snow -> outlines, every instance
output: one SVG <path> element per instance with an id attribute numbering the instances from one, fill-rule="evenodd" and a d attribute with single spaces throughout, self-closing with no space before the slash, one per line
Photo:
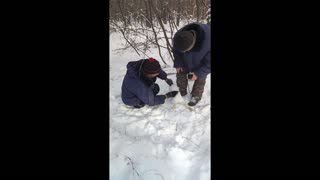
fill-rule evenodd
<path id="1" fill-rule="evenodd" d="M 179 93 L 175 98 L 167 99 L 165 104 L 157 106 L 146 106 L 140 109 L 135 109 L 128 107 L 121 102 L 121 89 L 122 81 L 126 72 L 126 66 L 128 62 L 138 60 L 147 57 L 137 55 L 132 49 L 119 52 L 113 51 L 124 46 L 125 42 L 120 33 L 110 33 L 110 40 L 110 123 L 110 179 L 113 180 L 173 180 L 210 180 L 210 156 L 211 152 L 210 147 L 210 75 L 207 79 L 204 93 L 201 101 L 194 107 L 187 107 L 189 96 L 183 98 Z M 176 72 L 170 59 L 166 60 L 169 66 L 165 66 L 160 57 L 157 48 L 151 48 L 148 55 L 158 60 L 166 73 L 171 73 Z M 171 88 L 163 81 L 158 78 L 157 82 L 161 88 L 159 94 L 163 94 L 172 90 L 177 90 L 175 74 L 167 76 L 173 80 L 174 84 Z M 189 86 L 190 92 L 193 84 L 190 82 Z"/>

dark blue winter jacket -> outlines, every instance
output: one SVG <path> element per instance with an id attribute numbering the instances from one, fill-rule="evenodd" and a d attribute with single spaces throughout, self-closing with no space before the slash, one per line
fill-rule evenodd
<path id="1" fill-rule="evenodd" d="M 184 53 L 179 51 L 175 48 L 173 43 L 173 48 L 172 50 L 174 58 L 174 67 L 177 68 L 182 68 L 186 72 L 194 72 L 199 79 L 203 79 L 204 78 L 210 73 L 211 73 L 211 35 L 210 26 L 205 24 L 193 23 L 185 26 L 178 31 L 189 30 L 195 30 L 196 32 L 196 42 L 194 47 L 189 51 Z"/>
<path id="2" fill-rule="evenodd" d="M 150 106 L 162 104 L 165 102 L 165 95 L 154 95 L 149 83 L 145 82 L 146 81 L 142 78 L 141 65 L 143 61 L 144 60 L 141 60 L 137 61 L 132 61 L 127 64 L 127 72 L 124 78 L 122 86 L 122 95 L 121 93 L 122 100 L 125 104 L 130 106 L 134 106 L 138 104 L 142 101 L 143 103 L 148 105 Z M 167 79 L 167 75 L 162 69 L 159 74 L 160 75 L 156 76 L 163 80 Z"/>

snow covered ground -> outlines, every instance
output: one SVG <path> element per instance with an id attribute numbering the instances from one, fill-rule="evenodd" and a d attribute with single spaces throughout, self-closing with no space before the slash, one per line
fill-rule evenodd
<path id="1" fill-rule="evenodd" d="M 210 147 L 210 90 L 211 92 L 210 76 L 208 76 L 202 100 L 195 107 L 191 108 L 186 105 L 188 101 L 184 99 L 178 94 L 175 98 L 167 99 L 165 104 L 153 107 L 147 106 L 140 109 L 134 109 L 126 107 L 121 100 L 121 87 L 123 78 L 126 72 L 126 66 L 128 62 L 138 60 L 147 57 L 139 56 L 132 50 L 128 50 L 120 52 L 115 52 L 114 50 L 121 47 L 125 42 L 119 33 L 111 33 L 110 38 L 110 121 L 110 152 L 109 156 L 110 162 L 110 180 L 117 180 L 210 180 L 210 156 L 211 152 Z M 166 73 L 170 73 L 175 72 L 171 60 L 167 60 L 169 66 L 165 67 L 160 58 L 156 48 L 153 48 L 148 55 L 158 60 Z M 159 79 L 157 81 L 161 89 L 159 94 L 163 94 L 172 90 L 177 90 L 175 74 L 168 76 L 174 81 L 174 85 L 170 87 L 163 81 Z M 189 86 L 191 91 L 192 82 Z"/>

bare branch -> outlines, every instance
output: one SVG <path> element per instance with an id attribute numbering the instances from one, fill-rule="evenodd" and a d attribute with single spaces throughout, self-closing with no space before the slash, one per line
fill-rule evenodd
<path id="1" fill-rule="evenodd" d="M 127 38 L 125 34 L 125 31 L 115 23 L 111 21 L 111 23 L 112 23 L 117 27 L 118 27 L 123 36 L 128 44 L 130 44 L 130 46 L 134 49 L 136 53 L 140 56 L 139 52 L 137 50 Z"/>
<path id="2" fill-rule="evenodd" d="M 140 56 L 150 52 L 149 48 L 155 46 L 158 50 L 159 55 L 164 64 L 168 63 L 163 59 L 169 57 L 173 60 L 171 49 L 172 49 L 171 41 L 174 35 L 174 32 L 178 31 L 178 27 L 182 24 L 189 23 L 194 21 L 211 23 L 210 10 L 211 5 L 210 2 L 206 0 L 109 0 L 109 13 L 110 17 L 109 24 L 109 32 L 120 32 L 125 40 L 126 44 L 124 49 L 131 48 Z M 165 25 L 168 25 L 168 29 L 165 29 Z"/>
<path id="3" fill-rule="evenodd" d="M 153 22 L 152 19 L 152 14 L 150 14 L 151 19 L 148 20 L 151 22 L 151 26 L 153 30 L 157 46 L 158 47 L 159 55 L 164 64 L 168 65 L 167 64 L 164 60 L 161 53 L 161 48 L 160 50 L 159 44 L 157 38 L 157 32 L 156 34 L 154 26 L 152 22 Z M 149 1 L 145 0 L 146 6 L 147 8 L 148 6 L 150 10 L 152 7 L 151 8 L 151 4 L 150 0 Z"/>
<path id="4" fill-rule="evenodd" d="M 149 3 L 151 7 L 154 11 L 158 20 L 159 23 L 162 28 L 165 38 L 165 39 L 167 43 L 167 50 L 170 52 L 172 48 L 172 47 L 169 42 L 166 32 L 165 28 L 164 27 L 161 19 L 157 10 L 153 5 L 151 0 L 149 0 Z M 173 58 L 171 52 L 170 55 L 171 59 L 173 62 Z"/>

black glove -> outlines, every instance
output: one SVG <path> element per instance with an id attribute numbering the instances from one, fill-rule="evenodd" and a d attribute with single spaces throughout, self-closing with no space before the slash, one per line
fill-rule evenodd
<path id="1" fill-rule="evenodd" d="M 167 93 L 166 94 L 166 98 L 168 98 L 175 97 L 177 95 L 178 91 L 172 91 Z"/>
<path id="2" fill-rule="evenodd" d="M 168 85 L 170 86 L 174 83 L 173 82 L 172 80 L 167 78 L 166 80 L 165 80 Z"/>

